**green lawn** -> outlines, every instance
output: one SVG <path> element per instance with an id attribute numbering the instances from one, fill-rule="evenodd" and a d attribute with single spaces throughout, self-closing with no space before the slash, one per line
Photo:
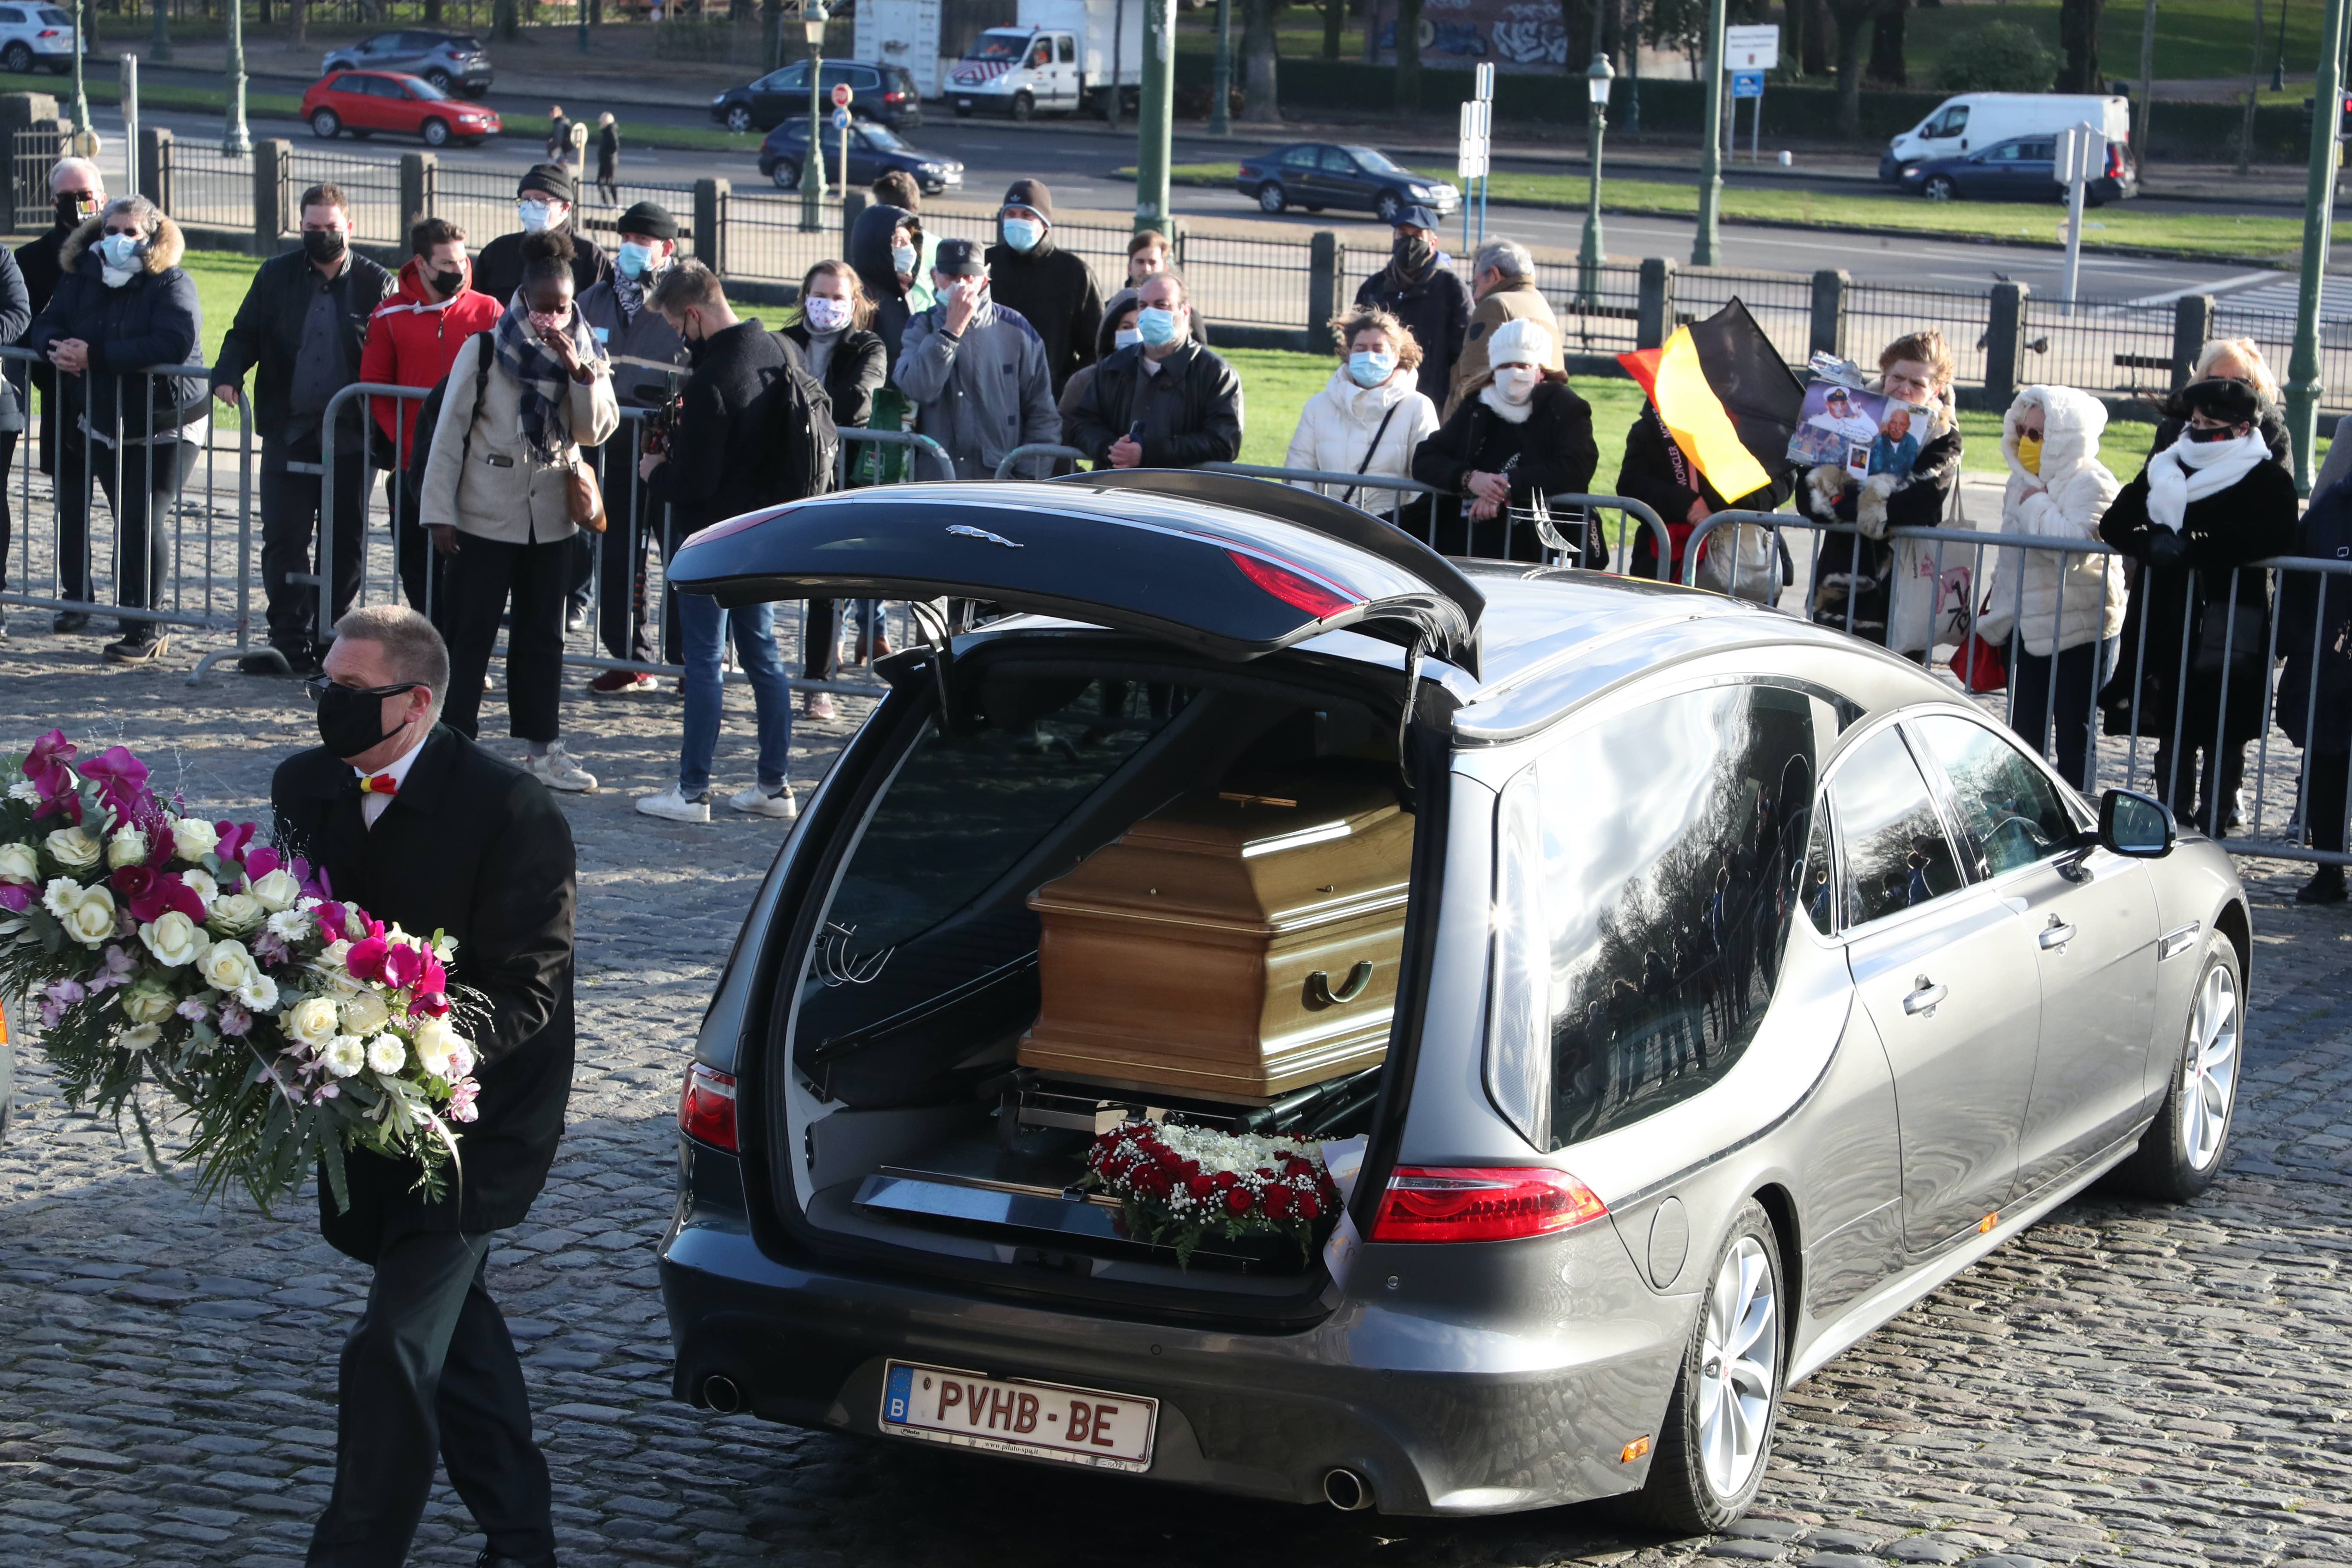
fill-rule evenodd
<path id="1" fill-rule="evenodd" d="M 1874 229 L 2053 245 L 2063 241 L 2063 209 L 2025 203 L 1932 202 L 1917 197 L 1816 193 L 1771 189 L 1727 189 L 1722 195 L 1726 219 L 1852 231 Z M 2110 205 L 2085 217 L 2085 248 L 2120 247 L 2167 252 L 2183 257 L 2283 260 L 2300 255 L 2301 219 L 2196 213 L 2156 213 Z M 1603 211 L 1635 215 L 1690 216 L 1696 211 L 1696 186 L 1604 176 Z M 1589 199 L 1586 175 L 1498 173 L 1492 179 L 1491 195 L 1497 201 L 1580 210 Z M 1237 163 L 1201 163 L 1174 165 L 1171 181 L 1184 185 L 1229 187 L 1237 175 Z M 1452 180 L 1452 170 L 1433 167 L 1418 171 L 1430 178 Z"/>
<path id="2" fill-rule="evenodd" d="M 2163 0 L 2158 7 L 2154 73 L 2158 79 L 2196 79 L 2244 75 L 2252 44 L 2252 6 L 2244 0 Z M 1906 62 L 1915 86 L 1932 84 L 1937 63 L 1948 55 L 1964 51 L 1982 28 L 1996 22 L 2034 29 L 2054 58 L 2059 56 L 2058 5 L 2053 0 L 2009 0 L 2000 5 L 1913 6 L 1906 15 Z M 2144 11 L 2127 0 L 2111 0 L 2101 12 L 2100 66 L 2109 79 L 2137 79 Z M 2315 0 L 2285 0 L 2287 68 L 2310 72 L 2318 55 L 2323 6 Z M 2278 35 L 2281 0 L 2263 5 L 2264 35 L 2262 70 L 2265 86 Z"/>

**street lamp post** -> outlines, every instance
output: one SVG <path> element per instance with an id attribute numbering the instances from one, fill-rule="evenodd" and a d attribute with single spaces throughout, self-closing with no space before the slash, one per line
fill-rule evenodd
<path id="1" fill-rule="evenodd" d="M 1230 0 L 1216 0 L 1216 26 L 1212 80 L 1212 94 L 1207 129 L 1209 135 L 1222 137 L 1230 135 L 1229 103 L 1231 81 L 1230 20 Z"/>
<path id="2" fill-rule="evenodd" d="M 1697 195 L 1697 221 L 1691 260 L 1695 266 L 1712 267 L 1718 263 L 1718 216 L 1722 186 L 1721 154 L 1726 30 L 1726 0 L 1708 0 L 1706 25 L 1706 62 L 1703 111 L 1705 141 Z"/>
<path id="3" fill-rule="evenodd" d="M 222 152 L 227 156 L 249 157 L 252 148 L 246 118 L 246 93 L 247 79 L 241 22 L 242 0 L 231 0 L 226 8 L 227 34 L 226 59 L 228 100 Z"/>
<path id="4" fill-rule="evenodd" d="M 2343 88 L 2341 70 L 2348 0 L 2326 0 L 2315 88 L 2315 104 L 2295 332 L 2292 346 L 2286 395 L 2288 423 L 2297 489 L 2308 495 L 2313 482 L 2318 404 L 2323 392 L 2318 340 L 2318 316 L 2329 244 L 2341 118 L 2331 107 L 2340 103 Z"/>
<path id="5" fill-rule="evenodd" d="M 823 162 L 822 51 L 828 13 L 823 0 L 803 0 L 802 15 L 808 51 L 809 97 L 809 125 L 801 181 L 802 203 L 801 231 L 812 233 L 823 230 L 822 205 L 826 190 Z"/>
<path id="6" fill-rule="evenodd" d="M 84 55 L 86 47 L 85 7 L 82 0 L 76 0 L 74 10 L 74 89 L 73 117 L 79 133 L 91 131 L 90 118 L 84 80 Z"/>
<path id="7" fill-rule="evenodd" d="M 155 63 L 167 63 L 173 58 L 169 35 L 167 0 L 151 0 L 152 21 L 150 59 Z"/>
<path id="8" fill-rule="evenodd" d="M 1603 253 L 1601 198 L 1602 174 L 1602 144 L 1614 72 L 1605 53 L 1596 52 L 1588 71 L 1590 163 L 1588 205 L 1580 258 L 1580 297 L 1585 307 L 1598 306 Z"/>

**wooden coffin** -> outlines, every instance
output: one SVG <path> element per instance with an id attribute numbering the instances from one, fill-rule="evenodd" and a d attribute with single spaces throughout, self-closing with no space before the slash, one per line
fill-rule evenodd
<path id="1" fill-rule="evenodd" d="M 1414 826 L 1391 789 L 1357 773 L 1306 773 L 1183 796 L 1029 897 L 1040 918 L 1041 1014 L 1018 1050 L 1023 1066 L 1108 1087 L 1250 1104 L 1379 1063 L 1384 1056 L 1397 984 Z"/>

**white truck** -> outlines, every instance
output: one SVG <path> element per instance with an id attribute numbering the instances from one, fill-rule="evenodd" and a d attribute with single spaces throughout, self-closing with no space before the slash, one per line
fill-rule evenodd
<path id="1" fill-rule="evenodd" d="M 997 0 L 862 0 L 856 11 L 855 49 L 856 58 L 905 66 L 926 98 L 945 97 L 959 116 L 998 112 L 1024 121 L 1039 113 L 1108 112 L 1113 89 L 1130 106 L 1139 93 L 1143 54 L 1144 0 L 1020 0 L 1011 7 Z"/>
<path id="2" fill-rule="evenodd" d="M 1893 136 L 1882 155 L 1878 177 L 1888 184 L 1899 183 L 1905 164 L 1923 160 L 1969 153 L 2000 141 L 2023 136 L 2054 136 L 2060 132 L 2085 122 L 2100 129 L 2112 146 L 2129 142 L 2129 101 L 2122 96 L 1971 92 L 1949 97 L 1916 127 Z"/>

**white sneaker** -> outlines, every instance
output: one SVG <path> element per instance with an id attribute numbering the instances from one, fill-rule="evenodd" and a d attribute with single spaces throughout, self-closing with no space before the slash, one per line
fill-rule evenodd
<path id="1" fill-rule="evenodd" d="M 782 819 L 791 819 L 796 816 L 796 802 L 788 784 L 772 795 L 763 787 L 756 784 L 732 795 L 727 802 L 730 809 L 752 815 Z"/>
<path id="2" fill-rule="evenodd" d="M 591 793 L 598 787 L 598 780 L 569 754 L 562 742 L 551 742 L 545 755 L 536 757 L 526 754 L 522 763 L 524 769 L 551 789 L 572 793 Z"/>
<path id="3" fill-rule="evenodd" d="M 639 813 L 673 821 L 707 824 L 710 819 L 709 794 L 707 790 L 694 797 L 687 797 L 679 785 L 674 784 L 659 794 L 636 799 L 634 808 Z"/>
<path id="4" fill-rule="evenodd" d="M 836 707 L 832 694 L 821 691 L 803 691 L 803 716 L 809 719 L 829 721 L 836 718 Z"/>

